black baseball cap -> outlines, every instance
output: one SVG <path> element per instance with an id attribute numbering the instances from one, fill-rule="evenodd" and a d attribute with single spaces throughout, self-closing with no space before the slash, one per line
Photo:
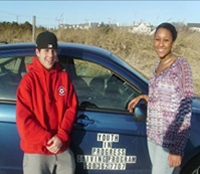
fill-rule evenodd
<path id="1" fill-rule="evenodd" d="M 36 43 L 36 48 L 41 49 L 45 48 L 50 49 L 57 49 L 57 38 L 55 34 L 51 32 L 47 31 L 41 33 L 37 36 Z"/>

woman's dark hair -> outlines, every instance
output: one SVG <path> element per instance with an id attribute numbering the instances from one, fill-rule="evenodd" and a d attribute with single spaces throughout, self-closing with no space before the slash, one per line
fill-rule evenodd
<path id="1" fill-rule="evenodd" d="M 155 33 L 156 34 L 158 30 L 158 29 L 163 28 L 164 28 L 170 31 L 172 35 L 173 41 L 175 41 L 177 37 L 177 33 L 176 29 L 172 24 L 165 22 L 166 23 L 162 23 L 158 26 L 157 27 Z"/>

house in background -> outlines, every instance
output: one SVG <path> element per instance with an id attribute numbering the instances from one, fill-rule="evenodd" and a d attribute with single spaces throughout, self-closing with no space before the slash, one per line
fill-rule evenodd
<path id="1" fill-rule="evenodd" d="M 200 32 L 200 23 L 187 23 L 187 27 L 188 27 L 190 31 L 196 31 Z"/>
<path id="2" fill-rule="evenodd" d="M 87 30 L 93 27 L 99 27 L 100 25 L 100 23 L 94 22 L 90 23 L 89 21 L 88 23 L 76 24 L 61 24 L 59 25 L 59 29 L 86 29 Z"/>
<path id="3" fill-rule="evenodd" d="M 88 23 L 76 24 L 61 24 L 59 25 L 59 29 L 84 29 L 89 30 L 87 29 L 99 27 L 103 24 L 99 22 L 86 22 Z M 119 23 L 110 23 L 108 24 L 104 24 L 102 25 L 109 26 L 112 28 L 114 28 L 119 27 Z"/>
<path id="4" fill-rule="evenodd" d="M 150 23 L 145 23 L 141 22 L 139 23 L 133 22 L 133 26 L 132 27 L 129 31 L 135 33 L 147 33 L 147 34 L 151 32 L 152 31 L 152 27 Z"/>

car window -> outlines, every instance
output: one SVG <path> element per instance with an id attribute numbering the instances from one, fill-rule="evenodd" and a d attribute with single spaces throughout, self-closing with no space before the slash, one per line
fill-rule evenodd
<path id="1" fill-rule="evenodd" d="M 59 60 L 61 64 L 66 70 L 69 74 L 73 82 L 76 92 L 79 103 L 79 108 L 91 108 L 111 110 L 122 111 L 127 111 L 127 105 L 130 100 L 134 97 L 139 96 L 139 91 L 117 75 L 115 74 L 107 68 L 93 62 L 73 58 L 69 59 L 64 58 Z"/>
<path id="2" fill-rule="evenodd" d="M 80 108 L 106 109 L 108 110 L 127 111 L 127 104 L 131 99 L 139 94 L 138 90 L 114 73 L 107 68 L 93 62 L 83 60 L 74 58 L 68 58 L 64 57 L 59 59 L 60 63 L 69 74 L 73 82 L 75 88 L 79 103 Z M 19 56 L 14 57 L 6 57 L 0 59 L 0 100 L 10 100 L 15 101 L 17 88 L 22 78 L 27 71 L 26 66 L 32 62 L 32 56 L 25 56 L 27 57 Z"/>
<path id="3" fill-rule="evenodd" d="M 21 74 L 22 72 L 26 72 L 24 61 L 24 57 L 16 56 L 18 57 L 9 57 L 1 58 L 0 61 L 0 99 L 3 100 L 16 100 L 16 91 L 20 81 L 22 77 Z"/>

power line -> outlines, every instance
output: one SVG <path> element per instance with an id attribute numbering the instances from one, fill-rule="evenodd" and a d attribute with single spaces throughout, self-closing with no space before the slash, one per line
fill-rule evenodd
<path id="1" fill-rule="evenodd" d="M 33 18 L 31 17 L 36 15 L 29 16 L 31 15 L 18 14 L 14 13 L 13 13 L 2 11 L 0 11 L 0 13 L 9 14 L 7 15 L 12 15 L 16 16 L 16 18 L 22 17 L 26 17 Z M 39 19 L 50 20 L 55 20 L 52 18 L 45 17 L 37 16 L 37 20 L 39 17 Z"/>

